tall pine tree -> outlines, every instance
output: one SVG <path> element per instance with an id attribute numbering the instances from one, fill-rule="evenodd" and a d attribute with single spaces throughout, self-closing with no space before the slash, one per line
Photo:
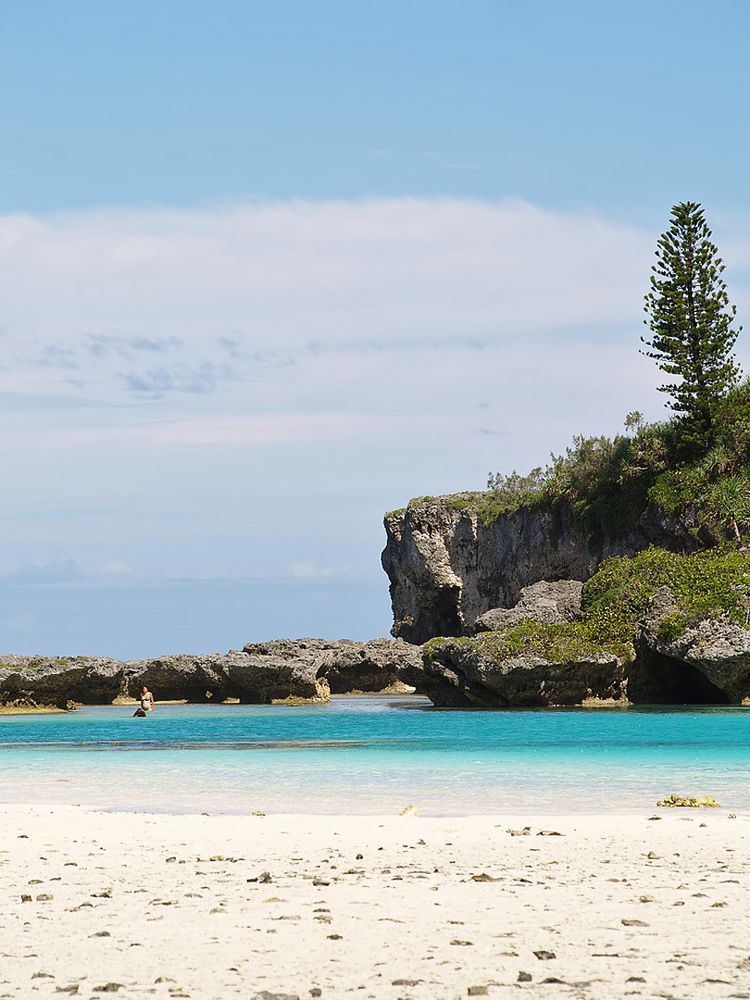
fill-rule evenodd
<path id="1" fill-rule="evenodd" d="M 641 339 L 648 349 L 642 352 L 654 360 L 662 371 L 680 379 L 658 387 L 672 398 L 668 406 L 687 417 L 687 443 L 700 448 L 710 445 L 717 403 L 737 379 L 738 369 L 732 352 L 741 327 L 733 330 L 736 308 L 730 304 L 722 274 L 725 266 L 719 256 L 700 204 L 685 201 L 672 207 L 670 228 L 659 238 L 648 293 L 645 297 L 646 324 L 652 333 L 651 340 Z"/>

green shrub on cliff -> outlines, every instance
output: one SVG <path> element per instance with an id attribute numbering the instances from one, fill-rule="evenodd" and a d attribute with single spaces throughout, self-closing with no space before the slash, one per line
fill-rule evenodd
<path id="1" fill-rule="evenodd" d="M 626 661 L 632 657 L 637 622 L 647 614 L 651 600 L 659 588 L 668 586 L 675 597 L 676 610 L 662 619 L 659 628 L 664 637 L 675 638 L 692 622 L 705 618 L 726 619 L 750 629 L 750 558 L 737 551 L 707 551 L 684 556 L 656 548 L 650 548 L 633 557 L 614 557 L 605 561 L 597 572 L 584 584 L 581 616 L 575 621 L 556 624 L 522 621 L 505 630 L 461 638 L 436 638 L 424 645 L 423 654 L 427 663 L 449 645 L 454 650 L 463 647 L 498 663 L 520 656 L 537 656 L 552 662 L 578 662 L 593 658 L 599 653 L 614 654 Z"/>
<path id="2" fill-rule="evenodd" d="M 750 533 L 750 380 L 746 380 L 726 394 L 714 415 L 713 438 L 710 448 L 685 452 L 686 418 L 676 417 L 661 423 L 643 424 L 639 414 L 630 414 L 625 424 L 632 433 L 606 437 L 577 437 L 563 455 L 553 456 L 547 468 L 533 470 L 528 476 L 491 474 L 486 493 L 461 494 L 460 509 L 474 508 L 484 524 L 492 523 L 498 516 L 529 506 L 567 504 L 575 519 L 594 536 L 616 538 L 626 535 L 649 504 L 666 514 L 689 519 L 705 529 L 704 538 L 718 542 L 725 538 L 740 541 Z"/>
<path id="3" fill-rule="evenodd" d="M 602 632 L 608 638 L 632 636 L 636 622 L 644 615 L 653 596 L 660 587 L 667 585 L 675 597 L 677 612 L 672 618 L 669 627 L 675 635 L 691 622 L 704 618 L 723 618 L 750 628 L 750 558 L 738 551 L 712 550 L 683 555 L 656 548 L 650 548 L 632 557 L 616 557 L 605 561 L 596 573 L 584 584 L 582 604 L 583 620 L 599 622 Z"/>
<path id="4" fill-rule="evenodd" d="M 556 624 L 522 621 L 502 631 L 481 633 L 473 637 L 451 638 L 437 638 L 429 641 L 423 648 L 423 656 L 428 663 L 448 644 L 454 649 L 464 646 L 495 662 L 503 662 L 519 656 L 534 656 L 553 662 L 578 662 L 595 659 L 603 653 L 615 655 L 626 661 L 632 656 L 632 647 L 629 642 L 602 637 L 591 622 L 582 620 Z"/>
<path id="5" fill-rule="evenodd" d="M 750 537 L 750 383 L 748 378 L 725 395 L 713 416 L 713 439 L 709 449 L 686 451 L 684 444 L 686 429 L 685 418 L 677 416 L 662 423 L 644 424 L 639 414 L 630 414 L 626 420 L 627 433 L 610 438 L 577 436 L 563 455 L 553 456 L 546 467 L 533 469 L 528 475 L 491 473 L 487 490 L 456 494 L 447 498 L 421 497 L 411 501 L 408 509 L 415 511 L 440 501 L 451 511 L 473 511 L 483 525 L 490 525 L 502 516 L 512 514 L 522 508 L 548 507 L 554 512 L 567 506 L 575 520 L 595 538 L 618 538 L 627 535 L 649 504 L 658 511 L 691 522 L 707 544 L 728 540 L 741 541 Z"/>

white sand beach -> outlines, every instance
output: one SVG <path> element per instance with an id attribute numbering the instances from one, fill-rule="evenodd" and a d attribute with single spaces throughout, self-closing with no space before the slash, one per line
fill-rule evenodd
<path id="1" fill-rule="evenodd" d="M 423 818 L 419 817 L 189 816 L 99 813 L 68 807 L 0 807 L 0 997 L 68 996 L 263 997 L 459 998 L 468 996 L 750 998 L 749 868 L 750 816 L 716 810 L 662 811 L 660 821 L 638 816 Z M 527 835 L 510 835 L 529 826 Z"/>

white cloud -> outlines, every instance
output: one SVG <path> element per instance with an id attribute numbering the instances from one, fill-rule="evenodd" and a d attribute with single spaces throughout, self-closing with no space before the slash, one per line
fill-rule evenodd
<path id="1" fill-rule="evenodd" d="M 143 399 L 231 392 L 235 381 L 257 385 L 280 378 L 293 382 L 314 357 L 332 362 L 333 355 L 455 346 L 463 351 L 482 345 L 512 349 L 521 337 L 559 330 L 574 340 L 585 334 L 609 339 L 625 324 L 640 329 L 642 296 L 647 280 L 655 235 L 593 214 L 554 213 L 517 201 L 497 203 L 450 199 L 387 199 L 356 202 L 249 204 L 190 210 L 103 210 L 41 218 L 19 215 L 0 217 L 0 277 L 3 293 L 3 350 L 0 386 L 6 390 L 84 392 L 95 397 Z M 748 258 L 750 240 L 730 233 L 729 244 L 740 268 Z"/>
<path id="2" fill-rule="evenodd" d="M 102 210 L 37 218 L 21 215 L 0 217 L 0 407 L 4 413 L 0 452 L 5 481 L 0 510 L 9 528 L 0 541 L 0 564 L 46 574 L 97 574 L 137 580 L 203 576 L 216 566 L 228 579 L 293 577 L 315 581 L 377 567 L 382 510 L 401 505 L 412 495 L 483 486 L 488 471 L 531 468 L 565 447 L 573 433 L 612 432 L 633 408 L 653 417 L 663 413 L 655 367 L 637 354 L 645 289 L 657 234 L 591 213 L 555 213 L 520 202 L 406 199 L 230 205 L 189 210 Z M 716 234 L 729 266 L 731 292 L 742 311 L 750 306 L 750 240 L 740 226 Z M 111 552 L 124 552 L 133 576 L 112 568 Z M 58 552 L 80 553 L 81 564 L 56 564 Z"/>
<path id="3" fill-rule="evenodd" d="M 635 228 L 591 216 L 549 213 L 520 202 L 489 204 L 475 201 L 398 199 L 370 201 L 241 205 L 199 210 L 97 211 L 42 219 L 19 215 L 0 218 L 0 269 L 5 285 L 3 323 L 14 360 L 4 378 L 6 386 L 59 383 L 59 373 L 38 370 L 77 366 L 103 392 L 198 392 L 216 389 L 227 376 L 227 342 L 234 346 L 236 370 L 250 377 L 271 365 L 293 363 L 300 351 L 351 350 L 440 343 L 500 342 L 505 338 L 548 328 L 626 322 L 637 314 L 652 239 Z"/>
<path id="4" fill-rule="evenodd" d="M 291 564 L 289 568 L 289 575 L 295 579 L 327 579 L 349 575 L 354 570 L 354 566 L 350 563 L 346 563 L 338 565 L 328 566 L 319 565 L 313 562 L 305 561 Z"/>
<path id="5" fill-rule="evenodd" d="M 121 559 L 112 559 L 100 564 L 96 564 L 70 556 L 57 557 L 46 563 L 32 563 L 0 568 L 0 582 L 7 584 L 38 586 L 60 585 L 101 582 L 106 583 L 118 578 L 123 578 L 132 574 L 132 569 Z"/>

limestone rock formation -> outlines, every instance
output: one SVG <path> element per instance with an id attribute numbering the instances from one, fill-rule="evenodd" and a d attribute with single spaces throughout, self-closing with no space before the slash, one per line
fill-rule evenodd
<path id="1" fill-rule="evenodd" d="M 221 701 L 228 698 L 237 699 L 242 703 L 259 704 L 292 698 L 302 701 L 317 702 L 327 701 L 330 693 L 326 682 L 316 676 L 314 664 L 300 659 L 293 661 L 271 656 L 251 656 L 244 652 L 231 651 L 226 654 L 210 654 L 199 656 L 184 654 L 174 655 L 127 665 L 125 673 L 128 694 L 135 696 L 144 684 L 150 687 L 160 700 Z"/>
<path id="2" fill-rule="evenodd" d="M 0 706 L 69 708 L 78 703 L 110 703 L 123 692 L 123 664 L 115 660 L 97 657 L 33 657 L 8 654 L 0 657 Z"/>
<path id="3" fill-rule="evenodd" d="M 588 655 L 554 662 L 541 656 L 527 653 L 504 658 L 498 656 L 492 642 L 461 638 L 441 640 L 426 647 L 420 678 L 411 673 L 418 690 L 426 694 L 438 706 L 514 707 L 519 706 L 566 706 L 592 704 L 627 704 L 625 693 L 625 661 L 610 652 L 593 651 Z"/>
<path id="4" fill-rule="evenodd" d="M 638 661 L 631 683 L 633 697 L 655 702 L 700 703 L 741 703 L 750 699 L 750 631 L 735 622 L 713 618 L 706 618 L 690 625 L 675 637 L 662 627 L 679 609 L 668 586 L 659 589 L 652 599 L 650 613 L 639 626 L 636 642 Z M 644 692 L 640 690 L 643 683 L 653 682 L 658 681 L 655 690 Z"/>
<path id="5" fill-rule="evenodd" d="M 560 580 L 555 582 L 541 581 L 521 589 L 519 601 L 513 608 L 494 608 L 477 617 L 474 626 L 475 632 L 494 631 L 509 627 L 523 620 L 553 624 L 574 620 L 580 614 L 583 583 L 576 580 Z"/>
<path id="6" fill-rule="evenodd" d="M 458 637 L 431 640 L 425 647 L 422 667 L 404 673 L 420 692 L 427 694 L 436 705 L 450 706 L 473 705 L 491 707 L 531 705 L 658 704 L 750 704 L 750 631 L 733 621 L 707 617 L 686 627 L 678 626 L 679 608 L 668 586 L 657 589 L 649 608 L 635 628 L 635 645 L 631 656 L 620 656 L 582 640 L 573 633 L 542 618 L 542 625 L 552 625 L 552 635 L 556 637 L 556 656 L 541 655 L 535 649 L 535 630 L 512 629 L 521 622 L 533 622 L 531 615 L 522 615 L 520 604 L 495 618 L 505 624 L 497 631 L 478 633 L 474 638 Z M 533 611 L 533 601 L 525 605 Z"/>
<path id="7" fill-rule="evenodd" d="M 327 682 L 332 693 L 345 693 L 353 691 L 376 692 L 393 687 L 403 680 L 402 674 L 421 662 L 421 649 L 401 640 L 377 639 L 363 643 L 347 640 L 300 639 L 296 640 L 276 640 L 264 643 L 247 644 L 243 652 L 264 662 L 275 659 L 291 664 L 309 664 L 316 677 Z"/>
<path id="8" fill-rule="evenodd" d="M 493 608 L 510 608 L 518 599 L 522 589 L 541 580 L 588 579 L 606 556 L 635 553 L 651 545 L 690 553 L 699 546 L 686 524 L 648 507 L 625 538 L 610 538 L 601 532 L 597 537 L 577 522 L 566 504 L 528 506 L 485 523 L 470 502 L 461 495 L 414 501 L 407 509 L 387 514 L 384 521 L 387 539 L 381 562 L 389 578 L 394 620 L 392 634 L 413 643 L 422 643 L 435 636 L 456 636 L 470 633 L 478 617 Z"/>
<path id="9" fill-rule="evenodd" d="M 401 682 L 401 675 L 421 661 L 420 650 L 399 640 L 379 639 L 364 644 L 345 640 L 299 639 L 250 644 L 240 651 L 202 655 L 178 654 L 149 660 L 125 662 L 95 657 L 27 657 L 8 655 L 0 658 L 0 706 L 70 708 L 77 704 L 106 704 L 137 697 L 144 683 L 155 692 L 157 701 L 182 700 L 193 702 L 222 701 L 230 697 L 244 703 L 267 703 L 278 700 L 296 704 L 328 701 L 331 692 L 380 691 Z"/>

